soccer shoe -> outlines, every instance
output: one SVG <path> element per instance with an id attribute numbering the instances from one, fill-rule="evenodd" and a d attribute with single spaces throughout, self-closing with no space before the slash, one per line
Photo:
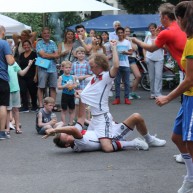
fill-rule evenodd
<path id="1" fill-rule="evenodd" d="M 165 145 L 166 144 L 166 140 L 160 139 L 155 136 L 152 136 L 152 140 L 149 142 L 148 143 L 149 146 L 152 147 L 160 147 Z"/>
<path id="2" fill-rule="evenodd" d="M 182 159 L 182 155 L 180 154 L 172 156 L 174 157 L 177 163 L 183 163 L 184 164 L 185 163 L 183 157 Z"/>
<path id="3" fill-rule="evenodd" d="M 192 193 L 193 191 L 193 182 L 188 181 L 184 181 L 181 187 L 178 191 L 178 193 Z"/>
<path id="4" fill-rule="evenodd" d="M 125 104 L 130 105 L 131 103 L 131 101 L 127 98 L 125 98 Z"/>
<path id="5" fill-rule="evenodd" d="M 134 99 L 140 99 L 141 97 L 135 93 L 134 92 L 130 93 L 130 96 L 128 97 L 132 97 Z"/>
<path id="6" fill-rule="evenodd" d="M 116 98 L 112 103 L 112 105 L 115 105 L 120 104 L 120 98 Z"/>
<path id="7" fill-rule="evenodd" d="M 140 138 L 136 138 L 132 141 L 136 144 L 136 148 L 139 150 L 148 150 L 149 148 L 148 144 L 143 140 Z"/>

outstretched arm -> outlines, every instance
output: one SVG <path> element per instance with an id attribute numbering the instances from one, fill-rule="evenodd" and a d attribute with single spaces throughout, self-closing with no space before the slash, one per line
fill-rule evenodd
<path id="1" fill-rule="evenodd" d="M 110 68 L 110 73 L 111 77 L 115 77 L 117 73 L 119 66 L 119 60 L 116 45 L 117 47 L 117 42 L 112 40 L 111 40 L 110 44 L 111 44 L 112 53 L 113 57 L 113 65 L 111 69 Z"/>

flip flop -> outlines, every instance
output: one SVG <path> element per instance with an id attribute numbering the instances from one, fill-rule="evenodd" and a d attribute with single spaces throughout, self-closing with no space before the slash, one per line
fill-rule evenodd
<path id="1" fill-rule="evenodd" d="M 23 131 L 19 130 L 14 131 L 17 133 L 15 134 L 22 134 L 22 132 Z"/>

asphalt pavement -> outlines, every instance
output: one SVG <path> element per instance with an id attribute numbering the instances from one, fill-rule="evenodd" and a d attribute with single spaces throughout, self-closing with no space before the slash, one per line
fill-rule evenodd
<path id="1" fill-rule="evenodd" d="M 176 193 L 182 183 L 182 177 L 185 173 L 185 165 L 176 163 L 173 157 L 174 154 L 178 154 L 178 150 L 171 140 L 172 128 L 175 117 L 180 106 L 179 98 L 173 101 L 169 104 L 161 108 L 155 105 L 154 99 L 150 101 L 148 92 L 141 90 L 138 92 L 142 97 L 141 99 L 132 101 L 132 105 L 128 105 L 122 104 L 114 106 L 110 104 L 110 108 L 113 115 L 114 119 L 120 122 L 134 112 L 139 112 L 144 117 L 150 133 L 155 134 L 160 138 L 166 139 L 167 143 L 165 147 L 155 148 L 151 148 L 147 151 L 130 150 L 112 153 L 95 152 L 75 153 L 70 149 L 60 149 L 54 146 L 52 142 L 52 138 L 45 139 L 41 139 L 41 136 L 37 135 L 35 128 L 35 113 L 20 113 L 20 119 L 22 124 L 23 134 L 19 135 L 11 131 L 11 139 L 0 141 L 0 193 Z M 139 136 L 136 130 L 131 139 Z M 58 119 L 60 119 L 60 113 L 57 113 Z M 58 95 L 58 102 L 61 95 Z M 112 103 L 113 98 L 109 99 Z M 168 91 L 164 91 L 166 94 Z"/>

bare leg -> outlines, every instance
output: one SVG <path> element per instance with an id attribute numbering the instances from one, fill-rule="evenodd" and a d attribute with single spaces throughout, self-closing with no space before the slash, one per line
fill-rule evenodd
<path id="1" fill-rule="evenodd" d="M 180 135 L 178 135 L 174 133 L 172 135 L 172 139 L 171 137 L 172 140 L 176 145 L 181 153 L 188 153 L 188 150 L 186 146 L 186 141 L 185 143 L 182 139 L 182 136 Z"/>
<path id="2" fill-rule="evenodd" d="M 13 110 L 13 116 L 15 120 L 15 124 L 16 126 L 15 127 L 16 131 L 21 131 L 20 127 L 19 126 L 19 112 L 18 108 L 14 107 Z"/>
<path id="3" fill-rule="evenodd" d="M 136 91 L 138 87 L 139 82 L 141 78 L 141 74 L 136 64 L 133 64 L 130 66 L 131 68 L 135 78 L 133 82 L 132 88 L 132 92 Z"/>
<path id="4" fill-rule="evenodd" d="M 7 110 L 7 114 L 6 127 L 6 132 L 9 132 L 10 130 L 9 124 L 10 122 L 10 110 Z"/>
<path id="5" fill-rule="evenodd" d="M 102 150 L 107 153 L 113 152 L 114 150 L 112 144 L 112 140 L 107 138 L 101 138 L 103 139 L 99 139 L 99 140 L 101 144 Z"/>
<path id="6" fill-rule="evenodd" d="M 45 89 L 39 88 L 38 89 L 38 99 L 39 107 L 43 107 L 43 90 Z"/>
<path id="7" fill-rule="evenodd" d="M 69 110 L 69 124 L 72 125 L 73 125 L 73 121 L 75 116 L 75 110 L 73 109 L 74 110 L 70 109 Z"/>
<path id="8" fill-rule="evenodd" d="M 138 113 L 133 113 L 132 115 L 127 118 L 127 119 L 122 122 L 130 128 L 134 128 L 136 125 L 136 128 L 141 135 L 143 136 L 147 134 L 148 132 L 147 128 L 145 124 L 145 122 L 141 115 Z"/>
<path id="9" fill-rule="evenodd" d="M 62 108 L 61 115 L 61 120 L 62 120 L 64 125 L 66 125 L 66 114 L 67 110 L 63 110 Z"/>
<path id="10" fill-rule="evenodd" d="M 0 106 L 0 131 L 5 131 L 6 123 L 7 115 L 7 111 L 6 106 Z"/>
<path id="11" fill-rule="evenodd" d="M 51 87 L 50 90 L 50 95 L 56 102 L 56 88 Z"/>

